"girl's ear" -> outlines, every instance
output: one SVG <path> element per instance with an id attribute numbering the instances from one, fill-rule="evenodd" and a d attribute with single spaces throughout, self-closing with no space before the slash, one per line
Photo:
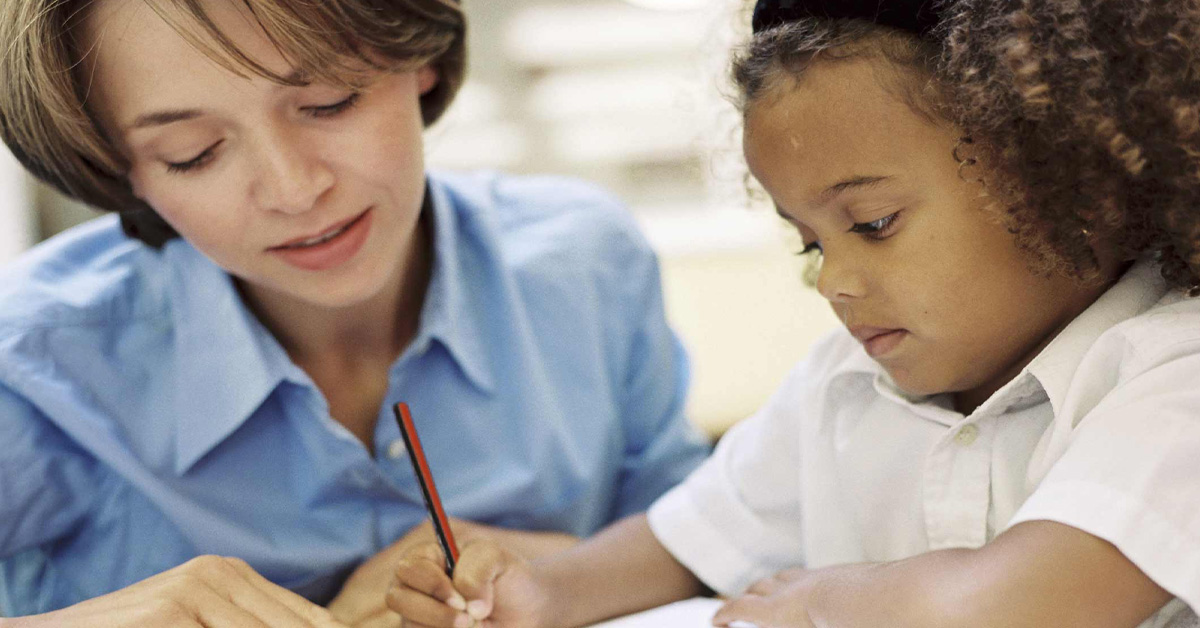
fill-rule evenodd
<path id="1" fill-rule="evenodd" d="M 436 70 L 430 65 L 425 65 L 420 68 L 417 74 L 419 93 L 422 97 L 427 94 L 439 83 L 440 78 Z"/>

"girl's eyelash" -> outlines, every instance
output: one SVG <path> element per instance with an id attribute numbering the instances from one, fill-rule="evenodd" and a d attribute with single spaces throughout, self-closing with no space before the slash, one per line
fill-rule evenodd
<path id="1" fill-rule="evenodd" d="M 852 226 L 850 232 L 861 234 L 871 239 L 881 240 L 887 237 L 893 229 L 901 212 L 899 211 L 878 220 L 866 223 L 857 223 Z"/>
<path id="2" fill-rule="evenodd" d="M 313 117 L 319 118 L 335 116 L 348 110 L 355 106 L 358 102 L 361 96 L 361 92 L 354 92 L 345 99 L 332 105 L 309 107 L 302 108 Z"/>
<path id="3" fill-rule="evenodd" d="M 878 220 L 866 223 L 856 223 L 850 228 L 849 232 L 860 234 L 871 240 L 882 240 L 890 236 L 902 211 L 898 211 Z M 805 255 L 813 253 L 821 254 L 823 250 L 819 242 L 815 241 L 805 245 L 797 255 Z"/>
<path id="4" fill-rule="evenodd" d="M 309 107 L 302 108 L 311 116 L 317 118 L 333 117 L 350 109 L 358 103 L 361 93 L 356 91 L 343 100 L 330 105 Z M 208 164 L 214 155 L 217 148 L 222 142 L 218 142 L 201 153 L 196 157 L 185 162 L 177 163 L 167 162 L 167 170 L 171 173 L 185 173 L 197 170 Z"/>
<path id="5" fill-rule="evenodd" d="M 196 157 L 185 162 L 179 163 L 167 162 L 167 170 L 171 173 L 184 173 L 199 169 L 206 165 L 210 162 L 216 150 L 223 142 L 223 140 L 206 149 Z"/>

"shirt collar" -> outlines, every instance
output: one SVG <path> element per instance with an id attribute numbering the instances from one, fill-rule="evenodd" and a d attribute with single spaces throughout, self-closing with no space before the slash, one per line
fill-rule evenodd
<path id="1" fill-rule="evenodd" d="M 299 370 L 293 365 L 280 345 L 243 303 L 230 276 L 184 240 L 175 238 L 165 246 L 163 254 L 168 261 L 172 324 L 176 343 L 172 377 L 176 380 L 172 389 L 176 428 L 176 473 L 184 473 L 246 421 L 283 379 Z"/>
<path id="2" fill-rule="evenodd" d="M 412 347 L 419 350 L 435 339 L 445 347 L 469 381 L 482 392 L 490 394 L 496 387 L 488 356 L 484 334 L 490 327 L 488 316 L 502 310 L 503 300 L 496 296 L 505 290 L 506 280 L 497 272 L 500 256 L 487 234 L 492 231 L 484 223 L 495 218 L 487 210 L 487 200 L 460 197 L 448 186 L 431 174 L 428 180 L 426 209 L 432 217 L 433 245 L 433 263 L 417 336 Z"/>
<path id="3" fill-rule="evenodd" d="M 1070 384 L 1086 353 L 1106 331 L 1121 322 L 1144 312 L 1160 300 L 1168 291 L 1159 271 L 1159 265 L 1149 260 L 1136 262 L 1120 280 L 1077 317 L 1032 360 L 1025 370 L 1035 377 L 1046 391 L 1056 415 L 1060 412 Z"/>
<path id="4" fill-rule="evenodd" d="M 165 245 L 176 347 L 172 408 L 176 414 L 176 472 L 182 474 L 240 427 L 284 380 L 312 386 L 311 379 L 290 360 L 282 346 L 245 305 L 229 275 L 184 240 L 177 238 Z M 479 221 L 488 220 L 486 213 L 478 211 L 482 204 L 454 198 L 448 187 L 430 178 L 425 209 L 432 217 L 434 259 L 417 335 L 406 354 L 423 351 L 434 339 L 443 345 L 471 383 L 485 393 L 491 393 L 495 387 L 483 335 L 488 326 L 485 318 L 495 307 L 489 307 L 488 297 L 501 289 L 502 278 L 495 276 L 498 256 Z"/>
<path id="5" fill-rule="evenodd" d="M 1159 266 L 1147 259 L 1133 265 L 1118 282 L 1078 316 L 1029 363 L 1024 370 L 976 409 L 975 414 L 995 412 L 1027 405 L 1048 398 L 1055 413 L 1060 411 L 1072 378 L 1087 351 L 1103 333 L 1117 324 L 1147 310 L 1166 294 L 1167 288 L 1159 272 Z M 917 409 L 927 417 L 942 423 L 953 422 L 948 413 L 958 416 L 938 396 L 926 397 L 909 396 L 896 387 L 885 370 L 857 346 L 854 354 L 843 366 L 840 374 L 856 373 L 873 376 L 873 385 L 878 393 L 895 402 Z"/>

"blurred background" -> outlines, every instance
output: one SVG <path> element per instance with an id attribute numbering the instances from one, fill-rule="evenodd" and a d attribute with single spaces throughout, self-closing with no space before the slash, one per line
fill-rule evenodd
<path id="1" fill-rule="evenodd" d="M 824 301 L 801 281 L 803 262 L 793 254 L 799 246 L 765 202 L 748 198 L 740 152 L 740 118 L 725 97 L 732 92 L 726 79 L 729 51 L 748 34 L 748 9 L 742 0 L 466 0 L 472 56 L 467 84 L 446 117 L 427 133 L 427 154 L 431 168 L 494 169 L 515 173 L 550 173 L 581 177 L 600 183 L 626 201 L 661 258 L 668 315 L 692 355 L 694 379 L 687 410 L 694 422 L 713 437 L 752 412 L 766 399 L 813 340 L 837 324 Z M 92 210 L 69 201 L 26 178 L 10 155 L 0 148 L 0 265 L 42 239 L 97 215 Z"/>

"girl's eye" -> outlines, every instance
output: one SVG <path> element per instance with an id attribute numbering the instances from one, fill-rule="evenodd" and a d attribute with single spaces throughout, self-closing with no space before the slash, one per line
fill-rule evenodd
<path id="1" fill-rule="evenodd" d="M 343 100 L 330 105 L 309 107 L 301 108 L 311 116 L 315 118 L 333 117 L 350 109 L 357 104 L 361 94 L 356 91 Z"/>
<path id="2" fill-rule="evenodd" d="M 179 163 L 171 162 L 167 162 L 167 169 L 169 173 L 185 173 L 198 170 L 209 164 L 212 160 L 217 149 L 223 141 L 223 140 L 206 149 L 193 159 Z"/>
<path id="3" fill-rule="evenodd" d="M 894 229 L 897 220 L 901 212 L 897 212 L 878 220 L 866 223 L 857 223 L 852 226 L 850 232 L 861 234 L 871 239 L 881 240 L 889 236 Z"/>
<path id="4" fill-rule="evenodd" d="M 805 245 L 803 249 L 797 254 L 801 256 L 815 253 L 819 255 L 823 252 L 821 246 L 819 242 L 814 241 Z"/>

